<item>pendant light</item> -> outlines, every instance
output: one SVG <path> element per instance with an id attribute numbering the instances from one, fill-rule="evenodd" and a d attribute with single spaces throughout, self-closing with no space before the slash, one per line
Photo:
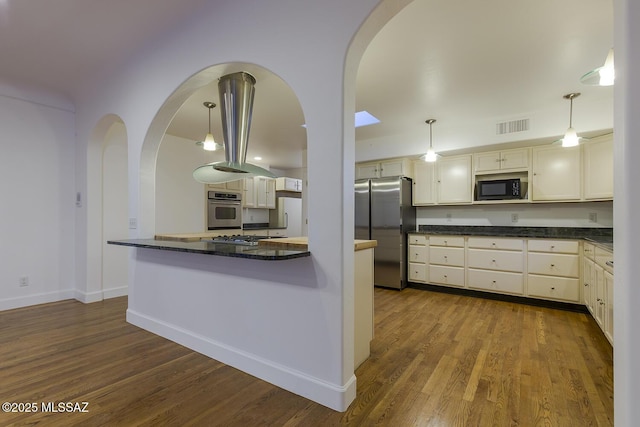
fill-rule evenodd
<path id="1" fill-rule="evenodd" d="M 427 152 L 423 157 L 424 162 L 434 162 L 438 159 L 436 158 L 438 157 L 436 153 L 433 149 L 432 140 L 432 124 L 437 121 L 434 119 L 428 119 L 425 123 L 429 124 L 429 148 Z"/>
<path id="2" fill-rule="evenodd" d="M 576 132 L 572 125 L 572 113 L 573 99 L 581 95 L 578 93 L 569 93 L 563 97 L 570 100 L 570 114 L 569 127 L 565 133 L 564 137 L 562 139 L 562 147 L 570 147 L 577 146 L 582 138 L 578 137 Z"/>
<path id="3" fill-rule="evenodd" d="M 579 79 L 583 84 L 605 86 L 610 86 L 614 84 L 615 75 L 614 62 L 614 52 L 612 47 L 608 53 L 604 65 L 586 73 Z"/>
<path id="4" fill-rule="evenodd" d="M 211 110 L 216 107 L 215 103 L 207 101 L 202 104 L 208 109 L 209 124 L 208 131 L 204 140 L 204 141 L 195 143 L 198 145 L 202 145 L 204 150 L 209 151 L 215 151 L 222 147 L 220 144 L 216 143 L 212 134 L 211 129 Z"/>

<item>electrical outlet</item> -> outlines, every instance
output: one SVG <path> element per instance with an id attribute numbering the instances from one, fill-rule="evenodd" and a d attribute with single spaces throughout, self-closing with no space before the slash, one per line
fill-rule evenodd
<path id="1" fill-rule="evenodd" d="M 133 229 L 131 230 L 137 229 L 137 218 L 129 218 L 129 229 Z"/>
<path id="2" fill-rule="evenodd" d="M 446 216 L 447 221 L 450 222 L 452 218 L 452 214 L 451 213 L 447 213 Z"/>
<path id="3" fill-rule="evenodd" d="M 597 222 L 597 213 L 593 212 L 592 212 L 590 213 L 589 214 L 589 221 L 594 223 Z"/>
<path id="4" fill-rule="evenodd" d="M 254 216 L 252 215 L 250 215 L 250 221 L 253 221 L 254 220 Z"/>
<path id="5" fill-rule="evenodd" d="M 21 276 L 19 279 L 19 286 L 21 287 L 25 287 L 29 285 L 29 277 L 27 276 Z"/>
<path id="6" fill-rule="evenodd" d="M 512 213 L 511 216 L 511 222 L 514 222 L 512 223 L 518 222 L 519 218 L 519 215 L 516 213 Z"/>

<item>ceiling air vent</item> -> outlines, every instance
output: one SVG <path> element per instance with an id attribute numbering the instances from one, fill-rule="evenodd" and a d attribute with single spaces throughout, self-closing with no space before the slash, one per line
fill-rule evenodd
<path id="1" fill-rule="evenodd" d="M 513 133 L 527 131 L 529 130 L 530 121 L 527 117 L 527 119 L 521 119 L 503 122 L 497 123 L 496 128 L 496 134 L 500 135 Z"/>

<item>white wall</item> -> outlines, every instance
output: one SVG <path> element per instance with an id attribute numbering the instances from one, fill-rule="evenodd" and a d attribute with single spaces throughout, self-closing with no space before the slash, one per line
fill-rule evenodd
<path id="1" fill-rule="evenodd" d="M 0 206 L 0 310 L 58 300 L 72 298 L 75 286 L 74 265 L 76 199 L 74 154 L 75 148 L 74 113 L 65 103 L 55 103 L 55 98 L 32 91 L 23 94 L 20 89 L 0 84 L 0 192 L 2 199 Z M 20 276 L 28 276 L 29 283 L 28 287 L 19 287 Z"/>
<path id="2" fill-rule="evenodd" d="M 583 202 L 579 203 L 561 203 L 482 205 L 417 207 L 416 211 L 417 219 L 417 225 L 456 225 L 489 226 L 547 227 L 602 227 L 609 228 L 613 227 L 613 202 Z M 592 222 L 589 215 L 596 213 L 596 221 Z M 518 218 L 516 222 L 512 222 L 512 214 L 516 214 Z"/>
<path id="3" fill-rule="evenodd" d="M 116 240 L 121 239 L 128 234 L 128 182 L 127 139 L 126 130 L 122 122 L 116 122 L 111 126 L 106 135 L 103 146 L 102 177 L 103 214 L 102 239 L 102 298 L 110 298 L 127 294 L 128 282 L 128 253 L 115 246 L 107 244 L 107 240 Z"/>
<path id="4" fill-rule="evenodd" d="M 155 174 L 156 180 L 156 233 L 180 233 L 201 232 L 206 230 L 205 207 L 205 185 L 194 180 L 192 173 L 197 167 L 214 161 L 212 154 L 204 150 L 193 141 L 165 134 L 159 149 Z"/>

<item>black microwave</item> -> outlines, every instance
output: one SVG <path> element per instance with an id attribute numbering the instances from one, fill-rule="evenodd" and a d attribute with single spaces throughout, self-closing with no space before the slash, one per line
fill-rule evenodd
<path id="1" fill-rule="evenodd" d="M 498 180 L 488 180 L 478 181 L 477 186 L 477 200 L 496 200 L 519 199 L 523 198 L 522 188 L 520 179 L 502 179 Z"/>

